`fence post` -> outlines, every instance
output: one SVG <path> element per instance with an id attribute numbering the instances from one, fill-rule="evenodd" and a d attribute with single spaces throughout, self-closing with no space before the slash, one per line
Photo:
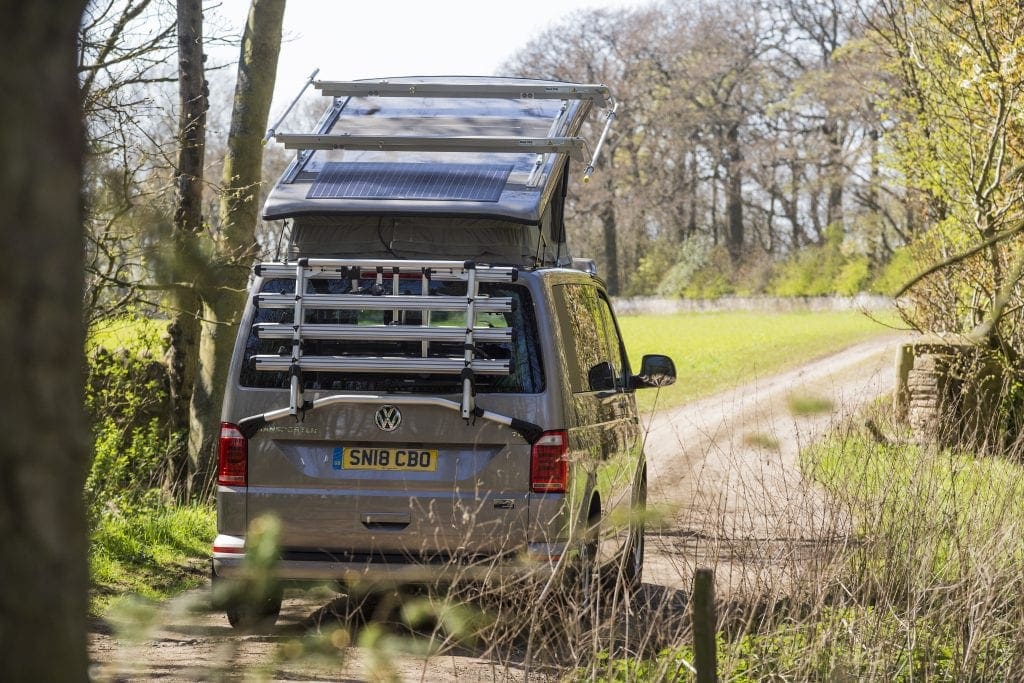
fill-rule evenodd
<path id="1" fill-rule="evenodd" d="M 694 654 L 694 665 L 697 683 L 717 683 L 717 654 L 716 649 L 717 617 L 715 605 L 714 571 L 710 569 L 697 569 L 694 574 L 691 601 L 691 618 L 693 630 Z"/>

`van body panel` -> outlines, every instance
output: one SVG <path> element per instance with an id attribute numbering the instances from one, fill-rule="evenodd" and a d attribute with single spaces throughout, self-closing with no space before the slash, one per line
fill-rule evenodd
<path id="1" fill-rule="evenodd" d="M 488 556 L 518 563 L 531 546 L 564 548 L 582 533 L 592 506 L 628 505 L 637 468 L 642 458 L 635 402 L 622 381 L 595 389 L 579 386 L 580 348 L 569 319 L 580 314 L 567 303 L 565 286 L 586 289 L 589 303 L 604 299 L 603 288 L 594 277 L 568 268 L 523 271 L 515 285 L 527 289 L 543 376 L 543 390 L 532 393 L 481 392 L 476 397 L 480 408 L 531 422 L 546 430 L 568 431 L 569 484 L 564 494 L 530 492 L 531 445 L 513 429 L 484 420 L 463 420 L 457 412 L 434 406 L 399 406 L 402 422 L 394 431 L 382 431 L 375 422 L 375 412 L 401 393 L 306 389 L 306 399 L 315 400 L 336 393 L 367 396 L 366 402 L 331 406 L 306 413 L 301 420 L 287 418 L 264 425 L 248 442 L 248 489 L 218 491 L 219 528 L 224 533 L 241 534 L 240 524 L 270 513 L 281 521 L 281 548 L 295 568 L 295 557 L 314 558 L 338 566 L 339 558 L 376 554 L 419 564 L 432 557 Z M 243 386 L 239 380 L 256 311 L 251 301 L 243 316 L 222 417 L 230 423 L 288 405 L 287 389 Z M 437 454 L 435 466 L 427 471 L 347 469 L 343 463 L 351 447 L 371 451 L 422 450 Z M 606 320 L 599 317 L 588 323 L 592 332 L 599 327 L 608 348 Z M 603 524 L 601 532 L 621 543 L 621 530 Z M 365 575 L 371 579 L 377 564 L 365 563 Z M 628 378 L 624 357 L 616 371 Z M 294 570 L 295 578 L 321 570 Z M 252 291 L 259 291 L 264 279 L 256 277 Z M 452 393 L 441 397 L 458 402 L 462 396 Z"/>

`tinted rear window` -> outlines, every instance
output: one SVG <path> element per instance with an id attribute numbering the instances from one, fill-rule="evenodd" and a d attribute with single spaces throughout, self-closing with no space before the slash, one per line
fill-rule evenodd
<path id="1" fill-rule="evenodd" d="M 476 356 L 485 359 L 509 359 L 512 372 L 506 376 L 476 374 L 476 391 L 496 393 L 540 393 L 544 387 L 540 353 L 531 298 L 526 287 L 504 284 L 480 283 L 480 293 L 495 297 L 510 297 L 513 301 L 512 313 L 482 313 L 477 315 L 477 327 L 512 327 L 513 342 L 476 342 Z M 304 388 L 308 390 L 442 393 L 461 393 L 461 382 L 458 375 L 304 371 L 302 375 Z M 427 313 L 407 312 L 396 322 L 391 311 L 355 310 L 314 310 L 306 310 L 305 322 L 318 324 L 403 325 L 462 328 L 465 324 L 465 313 L 441 311 Z M 304 340 L 303 356 L 353 356 L 395 358 L 422 358 L 423 346 L 420 342 L 379 341 L 368 338 L 362 341 Z M 250 327 L 240 379 L 241 386 L 261 388 L 288 388 L 287 372 L 256 370 L 251 358 L 256 355 L 290 355 L 291 341 L 276 339 L 259 339 L 254 328 Z M 361 293 L 370 296 L 375 283 L 373 279 L 359 279 L 356 291 L 349 279 L 309 279 L 306 293 L 331 294 Z M 292 310 L 261 308 L 256 311 L 253 323 L 292 323 Z M 428 357 L 463 357 L 462 343 L 431 342 L 427 348 Z M 432 295 L 465 296 L 466 288 L 462 282 L 433 281 L 428 288 Z M 290 294 L 294 292 L 294 279 L 272 279 L 264 281 L 260 292 Z M 400 294 L 421 294 L 421 282 L 418 278 L 400 281 Z M 386 285 L 390 294 L 391 283 L 388 279 Z"/>

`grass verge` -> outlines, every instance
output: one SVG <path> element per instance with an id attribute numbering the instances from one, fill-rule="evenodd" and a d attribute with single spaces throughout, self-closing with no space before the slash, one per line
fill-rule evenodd
<path id="1" fill-rule="evenodd" d="M 890 329 L 856 311 L 780 313 L 744 312 L 689 313 L 669 315 L 622 316 L 618 320 L 629 353 L 632 367 L 637 369 L 644 354 L 659 353 L 671 356 L 675 362 L 679 378 L 676 384 L 659 391 L 648 390 L 636 393 L 640 410 L 651 410 L 657 392 L 657 408 L 673 407 L 755 378 L 791 368 L 874 337 L 891 333 Z M 895 318 L 883 317 L 885 323 L 895 323 Z"/>
<path id="2" fill-rule="evenodd" d="M 885 422 L 880 409 L 871 416 L 882 430 L 849 428 L 802 452 L 800 464 L 804 474 L 825 488 L 840 515 L 807 537 L 733 546 L 748 569 L 798 558 L 760 594 L 720 602 L 719 679 L 733 681 L 786 680 L 1019 680 L 1024 657 L 1024 464 L 1010 458 L 982 457 L 968 452 L 921 447 L 908 441 L 905 429 Z M 621 681 L 693 681 L 689 665 L 693 660 L 689 627 L 684 622 L 662 647 L 633 658 L 599 657 L 595 664 L 578 670 L 580 678 Z M 672 623 L 654 607 L 656 613 L 644 619 L 653 633 Z"/>
<path id="3" fill-rule="evenodd" d="M 90 539 L 90 557 L 91 589 L 90 612 L 95 615 L 103 614 L 117 598 L 131 594 L 154 600 L 162 600 L 182 591 L 202 584 L 208 577 L 208 556 L 215 533 L 215 511 L 212 505 L 192 505 L 133 511 L 127 514 L 105 514 L 97 522 Z"/>

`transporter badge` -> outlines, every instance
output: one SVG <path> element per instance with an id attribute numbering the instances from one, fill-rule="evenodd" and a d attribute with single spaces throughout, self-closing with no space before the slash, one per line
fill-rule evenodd
<path id="1" fill-rule="evenodd" d="M 392 405 L 383 405 L 375 413 L 374 417 L 375 423 L 380 430 L 387 432 L 391 432 L 395 430 L 400 426 L 402 419 L 401 413 L 397 407 Z"/>

